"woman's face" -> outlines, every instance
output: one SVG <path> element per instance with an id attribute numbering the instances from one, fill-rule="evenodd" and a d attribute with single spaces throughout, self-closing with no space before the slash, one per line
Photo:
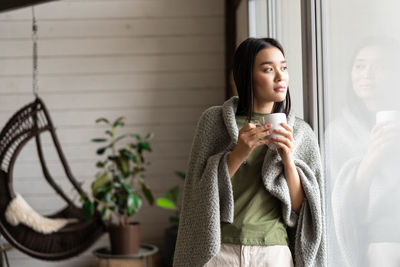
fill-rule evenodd
<path id="1" fill-rule="evenodd" d="M 281 51 L 275 47 L 271 47 L 260 50 L 256 56 L 253 68 L 253 82 L 255 101 L 260 102 L 281 102 L 285 100 L 289 81 L 289 74 L 288 74 L 286 61 Z"/>
<path id="2" fill-rule="evenodd" d="M 352 70 L 352 82 L 354 91 L 367 105 L 371 109 L 376 109 L 383 103 L 387 104 L 393 101 L 394 98 L 397 103 L 397 98 L 395 97 L 394 86 L 397 80 L 397 73 L 396 71 L 398 63 L 393 60 L 391 53 L 391 51 L 386 51 L 387 49 L 377 46 L 367 46 L 360 50 L 355 58 Z"/>
<path id="3" fill-rule="evenodd" d="M 355 58 L 352 70 L 352 78 L 353 88 L 355 92 L 359 97 L 365 101 L 373 101 L 378 95 L 378 86 L 384 79 L 384 74 L 381 70 L 382 51 L 378 47 L 374 46 L 369 46 L 360 50 Z"/>

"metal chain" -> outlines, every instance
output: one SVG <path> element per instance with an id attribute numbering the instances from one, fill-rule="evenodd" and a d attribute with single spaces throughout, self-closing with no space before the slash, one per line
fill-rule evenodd
<path id="1" fill-rule="evenodd" d="M 34 8 L 32 5 L 32 31 L 33 51 L 33 93 L 36 98 L 38 97 L 38 89 L 39 91 L 38 84 L 38 55 L 37 46 L 38 34 L 37 36 L 38 27 L 36 23 L 36 21 Z"/>

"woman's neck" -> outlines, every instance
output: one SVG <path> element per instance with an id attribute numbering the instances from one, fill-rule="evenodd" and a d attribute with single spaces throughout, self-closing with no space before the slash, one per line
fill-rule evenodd
<path id="1" fill-rule="evenodd" d="M 272 113 L 272 109 L 273 109 L 274 102 L 271 102 L 259 103 L 256 101 L 254 101 L 253 112 L 256 113 L 268 114 Z"/>

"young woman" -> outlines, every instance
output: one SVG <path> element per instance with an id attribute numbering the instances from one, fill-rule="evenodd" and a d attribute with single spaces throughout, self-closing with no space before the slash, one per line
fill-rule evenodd
<path id="1" fill-rule="evenodd" d="M 250 38 L 240 44 L 235 53 L 233 74 L 239 97 L 232 97 L 221 106 L 211 107 L 203 113 L 198 123 L 191 150 L 185 183 L 179 228 L 174 260 L 174 266 L 269 266 L 284 267 L 295 266 L 326 266 L 324 211 L 323 197 L 324 193 L 321 164 L 318 144 L 314 133 L 307 123 L 293 115 L 290 104 L 290 97 L 288 89 L 289 77 L 282 47 L 277 41 L 271 38 L 258 39 Z M 263 115 L 278 112 L 287 113 L 287 124 L 282 123 L 283 130 L 273 130 L 270 125 L 257 127 L 256 121 Z M 273 132 L 279 133 L 280 137 L 266 138 Z M 267 143 L 274 143 L 277 149 L 268 149 Z"/>

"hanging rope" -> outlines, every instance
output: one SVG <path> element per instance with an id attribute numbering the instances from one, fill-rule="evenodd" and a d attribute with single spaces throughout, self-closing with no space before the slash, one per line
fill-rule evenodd
<path id="1" fill-rule="evenodd" d="M 37 33 L 38 29 L 36 22 L 34 7 L 32 5 L 32 31 L 33 51 L 33 93 L 36 98 L 38 97 L 38 63 L 37 43 L 38 37 Z"/>

